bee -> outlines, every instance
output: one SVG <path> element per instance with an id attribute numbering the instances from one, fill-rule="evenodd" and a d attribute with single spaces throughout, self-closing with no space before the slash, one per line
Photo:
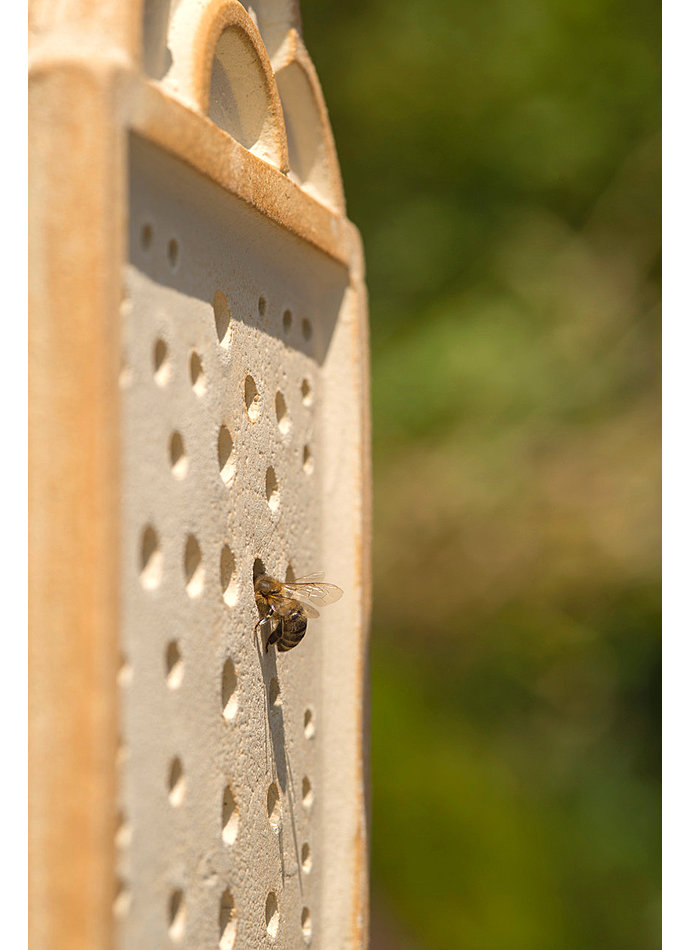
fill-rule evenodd
<path id="1" fill-rule="evenodd" d="M 322 582 L 323 573 L 319 572 L 299 578 L 293 582 L 282 582 L 265 574 L 257 576 L 254 581 L 255 599 L 260 618 L 255 627 L 255 633 L 262 624 L 269 622 L 270 632 L 266 645 L 266 653 L 271 644 L 276 643 L 278 651 L 284 652 L 293 648 L 302 640 L 306 631 L 308 618 L 317 618 L 319 614 L 312 604 L 325 606 L 339 600 L 343 592 L 338 586 Z"/>

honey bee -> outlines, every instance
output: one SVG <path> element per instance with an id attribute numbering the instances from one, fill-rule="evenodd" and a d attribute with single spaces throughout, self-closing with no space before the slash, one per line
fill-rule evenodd
<path id="1" fill-rule="evenodd" d="M 260 618 L 255 627 L 255 633 L 262 624 L 269 622 L 270 632 L 266 645 L 266 653 L 271 644 L 276 643 L 278 651 L 284 652 L 293 648 L 302 640 L 306 631 L 308 618 L 317 618 L 319 614 L 312 604 L 325 606 L 339 600 L 343 592 L 338 586 L 322 582 L 323 573 L 319 572 L 299 578 L 293 582 L 282 582 L 265 574 L 257 576 L 254 581 L 255 599 Z"/>

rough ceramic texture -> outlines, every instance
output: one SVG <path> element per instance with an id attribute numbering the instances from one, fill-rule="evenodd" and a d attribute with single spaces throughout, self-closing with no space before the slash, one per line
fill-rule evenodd
<path id="1" fill-rule="evenodd" d="M 39 947 L 283 947 L 355 948 L 367 943 L 367 837 L 364 799 L 366 630 L 369 606 L 369 483 L 366 306 L 359 235 L 344 216 L 341 182 L 321 90 L 300 36 L 297 6 L 278 0 L 242 6 L 229 0 L 117 4 L 67 0 L 59 10 L 35 1 L 31 11 L 32 226 L 31 351 L 32 540 L 31 855 L 32 946 Z M 264 653 L 256 638 L 252 578 L 257 559 L 277 577 L 323 570 L 346 594 L 312 622 L 300 647 L 286 654 Z M 48 417 L 60 443 L 48 446 L 44 436 Z"/>

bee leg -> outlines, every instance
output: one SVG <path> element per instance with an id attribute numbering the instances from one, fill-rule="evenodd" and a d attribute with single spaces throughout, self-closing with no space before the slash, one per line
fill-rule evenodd
<path id="1" fill-rule="evenodd" d="M 266 654 L 268 651 L 269 646 L 275 643 L 279 638 L 281 634 L 282 630 L 282 619 L 273 631 L 268 638 L 266 644 Z"/>

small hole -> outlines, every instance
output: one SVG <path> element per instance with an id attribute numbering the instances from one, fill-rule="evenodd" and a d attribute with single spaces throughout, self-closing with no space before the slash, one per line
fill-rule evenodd
<path id="1" fill-rule="evenodd" d="M 301 915 L 301 923 L 303 938 L 306 944 L 310 944 L 312 936 L 312 927 L 310 911 L 307 907 L 303 907 Z"/>
<path id="2" fill-rule="evenodd" d="M 189 373 L 192 386 L 197 395 L 201 396 L 206 390 L 205 376 L 201 359 L 197 352 L 193 351 L 190 357 L 189 366 Z"/>
<path id="3" fill-rule="evenodd" d="M 217 291 L 214 296 L 213 301 L 213 306 L 217 335 L 219 343 L 226 345 L 228 342 L 230 322 L 230 312 L 227 299 L 221 291 Z"/>
<path id="4" fill-rule="evenodd" d="M 239 813 L 237 803 L 231 787 L 229 785 L 224 788 L 222 810 L 222 839 L 226 845 L 232 845 L 235 841 L 237 836 L 239 823 Z"/>
<path id="5" fill-rule="evenodd" d="M 172 434 L 169 444 L 169 450 L 170 462 L 173 475 L 178 479 L 182 479 L 185 475 L 188 469 L 188 460 L 185 453 L 184 444 L 181 434 L 177 431 Z"/>
<path id="6" fill-rule="evenodd" d="M 266 310 L 266 301 L 264 297 L 260 295 L 258 302 L 258 308 L 260 316 L 264 317 Z"/>
<path id="7" fill-rule="evenodd" d="M 219 931 L 220 935 L 219 946 L 220 950 L 233 950 L 235 944 L 237 932 L 237 909 L 232 894 L 227 887 L 221 897 L 219 913 Z"/>
<path id="8" fill-rule="evenodd" d="M 279 429 L 282 434 L 287 434 L 290 428 L 290 421 L 288 415 L 287 405 L 284 396 L 280 391 L 276 391 L 275 404 L 276 417 Z"/>
<path id="9" fill-rule="evenodd" d="M 289 309 L 284 311 L 283 316 L 283 327 L 285 332 L 287 333 L 290 331 L 292 324 L 292 314 Z"/>
<path id="10" fill-rule="evenodd" d="M 285 580 L 286 578 L 286 583 L 294 583 L 296 579 L 296 575 L 294 569 L 291 564 L 288 564 L 286 572 Z"/>
<path id="11" fill-rule="evenodd" d="M 140 234 L 140 239 L 141 245 L 144 250 L 148 250 L 151 246 L 153 239 L 153 227 L 148 223 L 142 226 Z"/>
<path id="12" fill-rule="evenodd" d="M 161 581 L 162 571 L 162 554 L 159 548 L 159 541 L 157 531 L 149 524 L 144 530 L 141 541 L 140 562 L 141 571 L 140 578 L 143 587 L 150 589 L 157 587 Z"/>
<path id="13" fill-rule="evenodd" d="M 181 684 L 184 672 L 184 667 L 179 647 L 177 641 L 170 641 L 167 646 L 165 659 L 166 665 L 166 680 L 167 684 L 170 689 L 177 689 Z"/>
<path id="14" fill-rule="evenodd" d="M 265 909 L 266 930 L 270 938 L 275 939 L 278 933 L 279 921 L 279 914 L 277 898 L 275 892 L 270 892 L 267 897 Z"/>
<path id="15" fill-rule="evenodd" d="M 310 321 L 306 318 L 302 320 L 302 333 L 305 340 L 309 341 L 312 336 L 312 326 Z"/>
<path id="16" fill-rule="evenodd" d="M 269 706 L 276 708 L 282 706 L 282 700 L 279 683 L 276 677 L 272 677 L 269 684 Z"/>
<path id="17" fill-rule="evenodd" d="M 252 376 L 248 375 L 245 379 L 244 390 L 244 400 L 247 413 L 250 420 L 254 422 L 258 419 L 260 411 L 260 399 L 256 384 Z"/>
<path id="18" fill-rule="evenodd" d="M 312 474 L 314 469 L 314 463 L 312 454 L 310 449 L 308 445 L 303 446 L 303 456 L 302 465 L 303 469 L 306 474 Z"/>
<path id="19" fill-rule="evenodd" d="M 126 357 L 124 353 L 121 358 L 120 371 L 118 380 L 120 388 L 126 389 L 132 384 L 133 374 L 130 366 L 128 365 Z"/>
<path id="20" fill-rule="evenodd" d="M 177 268 L 179 256 L 179 246 L 176 239 L 172 239 L 168 242 L 167 251 L 167 257 L 169 265 L 173 269 Z"/>
<path id="21" fill-rule="evenodd" d="M 204 568 L 202 562 L 202 556 L 200 547 L 196 539 L 193 535 L 189 535 L 186 540 L 184 559 L 184 568 L 186 583 L 186 589 L 189 596 L 193 598 L 198 597 L 203 589 L 204 579 Z"/>
<path id="22" fill-rule="evenodd" d="M 305 776 L 302 782 L 302 803 L 305 810 L 309 811 L 313 805 L 314 795 L 310 780 Z"/>
<path id="23" fill-rule="evenodd" d="M 170 767 L 168 779 L 169 800 L 172 805 L 176 807 L 180 806 L 184 798 L 186 787 L 186 782 L 181 761 L 179 757 L 175 757 L 172 762 Z"/>
<path id="24" fill-rule="evenodd" d="M 235 668 L 231 659 L 227 659 L 224 665 L 222 673 L 222 679 L 221 692 L 223 715 L 226 720 L 231 720 L 236 714 L 238 706 L 238 701 L 236 693 L 237 685 L 237 678 Z"/>
<path id="25" fill-rule="evenodd" d="M 115 836 L 116 847 L 124 849 L 130 845 L 132 838 L 132 831 L 131 826 L 127 820 L 124 813 L 121 810 L 118 814 Z"/>
<path id="26" fill-rule="evenodd" d="M 278 484 L 274 468 L 269 466 L 266 473 L 266 497 L 268 504 L 272 511 L 276 511 L 278 509 L 280 500 Z"/>
<path id="27" fill-rule="evenodd" d="M 267 574 L 264 564 L 262 560 L 257 558 L 254 562 L 253 567 L 253 581 L 255 581 L 257 577 Z"/>
<path id="28" fill-rule="evenodd" d="M 168 347 L 164 339 L 158 338 L 154 344 L 153 355 L 154 377 L 158 385 L 162 386 L 166 385 L 170 377 L 170 364 L 168 356 Z"/>
<path id="29" fill-rule="evenodd" d="M 269 822 L 274 831 L 278 830 L 280 826 L 281 816 L 281 807 L 280 796 L 277 784 L 274 782 L 269 787 L 267 795 L 267 813 Z"/>
<path id="30" fill-rule="evenodd" d="M 223 592 L 223 598 L 226 604 L 231 607 L 236 604 L 238 593 L 236 579 L 236 563 L 235 558 L 229 547 L 226 544 L 221 551 L 220 570 L 221 585 Z"/>
<path id="31" fill-rule="evenodd" d="M 235 472 L 232 435 L 224 424 L 219 430 L 218 441 L 218 459 L 220 474 L 222 479 L 226 485 L 230 484 L 234 476 Z"/>
<path id="32" fill-rule="evenodd" d="M 312 866 L 312 859 L 310 847 L 308 843 L 302 845 L 301 854 L 301 865 L 304 872 L 308 874 L 311 870 Z"/>
<path id="33" fill-rule="evenodd" d="M 183 891 L 177 888 L 170 896 L 168 909 L 169 919 L 169 923 L 168 932 L 171 939 L 177 942 L 181 940 L 184 933 L 186 918 L 186 909 Z"/>
<path id="34" fill-rule="evenodd" d="M 309 708 L 306 708 L 304 715 L 304 734 L 307 739 L 312 739 L 315 733 L 315 728 L 313 711 Z"/>
<path id="35" fill-rule="evenodd" d="M 312 388 L 310 381 L 306 378 L 301 382 L 301 391 L 303 404 L 306 406 L 311 406 L 313 401 Z"/>
<path id="36" fill-rule="evenodd" d="M 133 668 L 128 658 L 125 654 L 121 654 L 120 658 L 120 662 L 117 674 L 117 681 L 119 685 L 125 687 L 131 683 L 133 675 Z"/>
<path id="37" fill-rule="evenodd" d="M 126 882 L 119 878 L 116 883 L 115 899 L 113 905 L 113 912 L 116 917 L 122 919 L 128 914 L 131 906 L 131 892 Z"/>

